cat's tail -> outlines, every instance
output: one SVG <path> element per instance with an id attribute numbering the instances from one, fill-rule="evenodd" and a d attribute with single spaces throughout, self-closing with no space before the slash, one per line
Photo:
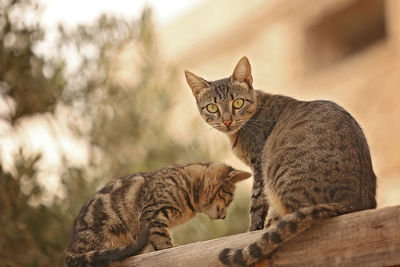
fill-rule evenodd
<path id="1" fill-rule="evenodd" d="M 70 252 L 66 252 L 65 259 L 67 266 L 72 267 L 96 266 L 97 267 L 103 266 L 107 266 L 111 263 L 117 261 L 121 261 L 129 257 L 139 254 L 144 250 L 147 245 L 149 241 L 150 235 L 150 229 L 147 225 L 140 233 L 134 244 L 122 248 L 112 249 L 106 249 L 84 253 L 79 254 Z"/>
<path id="2" fill-rule="evenodd" d="M 322 204 L 301 208 L 295 212 L 284 215 L 280 220 L 268 228 L 260 239 L 246 247 L 242 249 L 233 249 L 225 248 L 219 255 L 220 262 L 230 266 L 247 266 L 249 265 L 270 257 L 272 252 L 282 243 L 287 241 L 299 234 L 307 230 L 316 223 L 324 219 L 347 213 L 353 211 L 349 206 L 337 203 L 331 203 L 327 204 Z"/>

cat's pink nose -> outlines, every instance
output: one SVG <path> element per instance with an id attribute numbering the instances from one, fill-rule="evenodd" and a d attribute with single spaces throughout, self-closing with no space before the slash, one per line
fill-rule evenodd
<path id="1" fill-rule="evenodd" d="M 232 121 L 233 120 L 229 120 L 222 122 L 228 127 L 231 125 Z"/>

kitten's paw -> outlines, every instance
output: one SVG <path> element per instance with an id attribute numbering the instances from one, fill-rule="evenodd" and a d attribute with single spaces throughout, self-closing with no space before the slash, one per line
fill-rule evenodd
<path id="1" fill-rule="evenodd" d="M 250 225 L 249 229 L 248 230 L 249 232 L 253 231 L 262 230 L 264 228 L 262 224 L 256 224 L 254 225 Z"/>
<path id="2" fill-rule="evenodd" d="M 264 229 L 267 229 L 272 225 L 280 220 L 280 217 L 273 217 L 275 218 L 271 218 L 267 220 L 266 221 L 264 225 Z"/>

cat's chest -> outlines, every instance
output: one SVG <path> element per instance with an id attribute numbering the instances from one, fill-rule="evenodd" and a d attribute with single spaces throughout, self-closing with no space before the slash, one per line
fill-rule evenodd
<path id="1" fill-rule="evenodd" d="M 263 148 L 265 141 L 263 138 L 254 136 L 253 138 L 240 133 L 233 135 L 229 136 L 231 143 L 233 153 L 237 157 L 247 165 L 251 167 L 254 163 L 254 161 L 258 159 Z"/>
<path id="2" fill-rule="evenodd" d="M 169 214 L 169 224 L 168 222 L 169 228 L 173 228 L 177 226 L 185 223 L 194 217 L 197 214 L 187 209 L 185 209 L 181 212 L 183 213 L 175 213 L 169 210 L 167 210 Z"/>

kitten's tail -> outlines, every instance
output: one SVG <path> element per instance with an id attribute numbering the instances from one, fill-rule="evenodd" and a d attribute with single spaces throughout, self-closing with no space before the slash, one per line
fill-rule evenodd
<path id="1" fill-rule="evenodd" d="M 270 257 L 272 252 L 282 243 L 287 241 L 299 234 L 307 230 L 316 223 L 324 219 L 351 212 L 353 210 L 346 205 L 344 205 L 337 203 L 331 203 L 327 204 L 322 204 L 301 208 L 295 212 L 284 215 L 281 219 L 266 230 L 262 237 L 262 238 L 242 249 L 232 249 L 226 248 L 218 255 L 221 262 L 230 266 L 247 266 L 249 265 Z"/>
<path id="2" fill-rule="evenodd" d="M 109 249 L 105 249 L 97 251 L 92 251 L 85 253 L 79 254 L 68 252 L 66 254 L 65 259 L 67 266 L 71 267 L 98 266 L 107 266 L 111 263 L 117 261 L 121 261 L 127 258 L 141 253 L 145 248 L 149 241 L 150 233 L 150 229 L 147 225 L 140 233 L 134 244 L 122 248 L 107 250 Z"/>

